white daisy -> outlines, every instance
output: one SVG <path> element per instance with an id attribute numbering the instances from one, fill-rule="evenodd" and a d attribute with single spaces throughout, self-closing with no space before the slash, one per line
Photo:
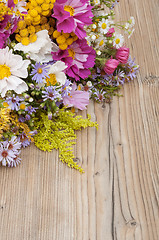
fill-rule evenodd
<path id="1" fill-rule="evenodd" d="M 0 93 L 3 98 L 8 90 L 13 90 L 18 94 L 20 94 L 28 90 L 28 86 L 27 85 L 21 78 L 27 78 L 28 74 L 27 68 L 30 63 L 30 61 L 28 60 L 23 60 L 21 56 L 13 54 L 11 49 L 10 51 L 8 47 L 7 47 L 3 49 L 0 49 Z"/>
<path id="2" fill-rule="evenodd" d="M 132 28 L 135 24 L 135 20 L 133 16 L 131 16 L 129 22 L 128 20 L 129 24 L 129 27 Z"/>
<path id="3" fill-rule="evenodd" d="M 52 85 L 56 84 L 56 82 L 61 84 L 59 85 L 64 85 L 66 81 L 66 76 L 64 72 L 63 72 L 67 67 L 64 62 L 60 61 L 58 61 L 52 65 L 48 65 L 48 67 L 51 67 L 48 70 L 48 72 L 49 78 L 46 78 L 46 81 L 52 83 Z"/>
<path id="4" fill-rule="evenodd" d="M 128 38 L 130 38 L 131 37 L 135 30 L 134 27 L 132 30 L 128 31 L 128 35 L 129 33 Z"/>
<path id="5" fill-rule="evenodd" d="M 104 48 L 105 44 L 105 38 L 104 40 L 103 36 L 97 36 L 97 38 L 96 42 L 97 46 L 96 45 L 97 49 L 103 50 L 102 49 Z"/>
<path id="6" fill-rule="evenodd" d="M 113 46 L 117 48 L 117 49 L 121 47 L 122 47 L 123 43 L 124 43 L 124 39 L 123 35 L 119 34 L 116 34 L 114 39 L 113 42 Z"/>
<path id="7" fill-rule="evenodd" d="M 31 59 L 35 60 L 36 62 L 45 63 L 43 62 L 48 62 L 52 60 L 52 57 L 51 52 L 55 52 L 59 50 L 58 46 L 54 43 L 51 40 L 48 34 L 48 31 L 46 30 L 42 30 L 36 33 L 37 37 L 37 40 L 33 43 L 28 44 L 30 45 L 25 46 L 21 43 L 16 44 L 14 48 L 14 50 L 19 50 L 25 52 L 23 53 L 28 53 Z"/>
<path id="8" fill-rule="evenodd" d="M 104 19 L 104 17 L 101 21 L 101 23 L 100 21 L 98 25 L 100 28 L 100 32 L 104 34 L 106 34 L 108 31 L 110 27 L 110 23 L 111 23 L 108 19 Z"/>
<path id="9" fill-rule="evenodd" d="M 93 5 L 95 6 L 100 4 L 100 0 L 93 0 Z"/>

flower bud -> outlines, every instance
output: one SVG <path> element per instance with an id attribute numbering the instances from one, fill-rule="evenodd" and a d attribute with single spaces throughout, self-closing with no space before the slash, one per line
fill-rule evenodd
<path id="1" fill-rule="evenodd" d="M 128 60 L 129 54 L 129 48 L 124 47 L 120 47 L 122 48 L 117 49 L 116 55 L 116 59 L 121 63 L 126 64 Z"/>
<path id="2" fill-rule="evenodd" d="M 114 32 L 115 32 L 114 28 L 110 28 L 106 34 L 106 37 L 112 37 Z"/>
<path id="3" fill-rule="evenodd" d="M 119 64 L 119 61 L 115 59 L 111 59 L 113 58 L 110 59 L 105 63 L 104 70 L 107 74 L 112 74 L 115 70 Z"/>

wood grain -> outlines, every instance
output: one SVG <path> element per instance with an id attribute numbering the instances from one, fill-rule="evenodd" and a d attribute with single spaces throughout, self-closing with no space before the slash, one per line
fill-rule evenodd
<path id="1" fill-rule="evenodd" d="M 83 116 L 90 112 L 93 120 L 99 122 L 99 131 L 92 128 L 78 133 L 77 144 L 75 152 L 82 166 L 85 170 L 85 174 L 81 175 L 74 170 L 68 168 L 58 160 L 58 152 L 45 153 L 32 146 L 26 149 L 22 153 L 23 162 L 20 167 L 14 169 L 0 168 L 0 239 L 5 240 L 119 240 L 159 240 L 159 153 L 158 149 L 159 135 L 158 121 L 159 111 L 159 96 L 158 91 L 159 81 L 159 23 L 158 19 L 159 5 L 158 0 L 122 0 L 117 9 L 117 15 L 120 20 L 125 20 L 133 15 L 136 20 L 136 31 L 133 37 L 127 43 L 131 50 L 132 56 L 136 56 L 136 61 L 140 66 L 140 72 L 136 81 L 126 85 L 121 92 L 125 97 L 115 98 L 111 104 L 107 104 L 104 108 L 98 104 L 90 103 L 87 112 L 82 112 Z"/>

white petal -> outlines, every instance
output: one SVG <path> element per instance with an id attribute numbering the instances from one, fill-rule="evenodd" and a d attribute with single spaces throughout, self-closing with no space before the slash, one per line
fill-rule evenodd
<path id="1" fill-rule="evenodd" d="M 57 82 L 61 83 L 62 85 L 65 84 L 66 80 L 66 75 L 62 72 L 60 72 L 56 74 L 56 78 Z"/>

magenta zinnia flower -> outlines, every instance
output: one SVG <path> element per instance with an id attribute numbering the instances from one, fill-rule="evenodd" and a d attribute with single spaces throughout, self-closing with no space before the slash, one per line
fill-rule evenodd
<path id="1" fill-rule="evenodd" d="M 54 13 L 52 16 L 58 20 L 57 25 L 57 29 L 60 33 L 63 30 L 64 33 L 69 33 L 73 32 L 77 35 L 79 39 L 84 39 L 82 38 L 86 37 L 86 33 L 84 29 L 82 28 L 86 25 L 88 25 L 92 24 L 92 20 L 90 19 L 94 16 L 93 15 L 91 11 L 92 7 L 88 2 L 88 0 L 56 0 L 55 4 L 53 9 Z"/>
<path id="2" fill-rule="evenodd" d="M 95 50 L 90 46 L 88 46 L 87 42 L 84 38 L 83 40 L 78 40 L 71 45 L 70 45 L 68 49 L 64 51 L 60 50 L 58 52 L 54 52 L 52 53 L 54 61 L 55 60 L 60 60 L 62 61 L 68 66 L 65 72 L 67 75 L 73 78 L 75 78 L 76 81 L 80 79 L 80 77 L 83 79 L 87 78 L 91 73 L 89 69 L 93 67 L 95 63 L 95 59 L 96 55 Z"/>
<path id="3" fill-rule="evenodd" d="M 77 86 L 75 82 L 72 87 L 72 89 L 70 93 L 69 93 L 67 97 L 66 95 L 63 99 L 63 102 L 65 106 L 70 107 L 74 107 L 79 109 L 82 110 L 86 109 L 86 107 L 89 103 L 89 92 L 77 90 Z"/>

